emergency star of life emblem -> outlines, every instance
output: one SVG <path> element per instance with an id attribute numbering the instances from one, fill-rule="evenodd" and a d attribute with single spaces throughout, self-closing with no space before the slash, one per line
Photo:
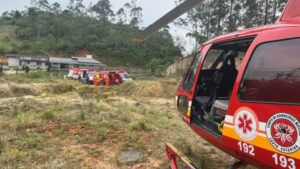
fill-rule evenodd
<path id="1" fill-rule="evenodd" d="M 267 137 L 271 145 L 276 149 L 281 152 L 286 153 L 293 153 L 299 150 L 300 146 L 300 124 L 298 120 L 293 116 L 289 114 L 285 113 L 278 113 L 274 115 L 268 120 L 268 121 L 266 125 L 266 131 Z"/>
<path id="2" fill-rule="evenodd" d="M 245 108 L 246 109 L 240 109 L 235 113 L 234 118 L 234 129 L 238 136 L 244 140 L 249 141 L 253 140 L 257 135 L 257 120 L 256 116 L 252 111 Z"/>

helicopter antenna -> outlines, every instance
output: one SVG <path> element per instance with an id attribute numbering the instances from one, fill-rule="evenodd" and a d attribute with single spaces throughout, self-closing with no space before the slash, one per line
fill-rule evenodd
<path id="1" fill-rule="evenodd" d="M 205 0 L 185 0 L 185 1 L 175 8 L 162 17 L 154 23 L 148 27 L 144 30 L 138 33 L 137 34 L 132 40 L 132 41 L 137 42 L 142 42 L 152 35 L 155 32 L 159 30 L 169 23 L 188 11 L 193 8 L 200 4 L 200 3 L 204 1 Z"/>

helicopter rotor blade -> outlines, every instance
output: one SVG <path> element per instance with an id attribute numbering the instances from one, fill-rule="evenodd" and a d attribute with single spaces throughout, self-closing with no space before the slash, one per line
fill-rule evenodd
<path id="1" fill-rule="evenodd" d="M 178 6 L 162 17 L 154 23 L 148 27 L 144 30 L 138 33 L 132 40 L 132 41 L 137 42 L 142 42 L 150 36 L 155 32 L 159 30 L 163 27 L 177 18 L 202 2 L 204 1 L 202 0 L 186 0 Z"/>

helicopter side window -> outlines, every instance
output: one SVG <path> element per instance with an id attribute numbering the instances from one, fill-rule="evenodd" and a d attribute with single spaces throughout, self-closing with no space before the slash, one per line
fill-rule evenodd
<path id="1" fill-rule="evenodd" d="M 198 68 L 202 58 L 202 51 L 198 53 L 195 57 L 189 69 L 186 77 L 182 86 L 182 89 L 186 91 L 189 91 L 192 87 L 194 83 L 195 77 L 196 77 Z"/>
<path id="2" fill-rule="evenodd" d="M 244 75 L 239 91 L 239 96 L 240 100 L 250 102 L 278 103 L 287 104 L 300 104 L 300 59 L 299 55 L 300 51 L 300 38 L 296 39 L 292 39 L 265 43 L 257 47 L 252 56 Z"/>

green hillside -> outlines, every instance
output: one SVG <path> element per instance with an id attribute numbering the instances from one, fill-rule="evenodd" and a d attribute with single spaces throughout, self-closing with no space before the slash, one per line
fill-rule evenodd
<path id="1" fill-rule="evenodd" d="M 17 41 L 17 38 L 15 32 L 16 26 L 12 25 L 0 25 L 0 43 L 5 43 L 10 42 Z"/>
<path id="2" fill-rule="evenodd" d="M 51 52 L 58 51 L 64 56 L 68 56 L 82 50 L 89 51 L 102 58 L 111 66 L 136 67 L 150 69 L 154 71 L 164 69 L 169 65 L 182 56 L 181 51 L 181 47 L 176 45 L 168 27 L 157 33 L 146 41 L 140 44 L 131 41 L 135 34 L 141 30 L 140 25 L 141 21 L 142 9 L 136 5 L 136 1 L 131 1 L 126 11 L 119 11 L 115 14 L 111 8 L 110 0 L 100 0 L 95 4 L 88 8 L 84 7 L 81 1 L 71 1 L 67 8 L 63 9 L 58 3 L 50 4 L 46 1 L 35 1 L 34 5 L 23 11 L 12 11 L 3 13 L 0 19 L 1 30 L 0 39 L 0 54 L 9 53 L 38 54 L 43 54 L 47 55 Z M 126 14 L 126 21 L 120 17 Z"/>
<path id="3" fill-rule="evenodd" d="M 17 45 L 18 47 L 20 44 L 19 39 L 18 41 L 17 36 L 15 32 L 16 28 L 16 26 L 14 25 L 0 25 L 0 55 L 4 55 L 6 53 L 11 53 L 18 52 L 15 50 Z M 4 63 L 6 62 L 2 62 L 0 63 Z"/>

